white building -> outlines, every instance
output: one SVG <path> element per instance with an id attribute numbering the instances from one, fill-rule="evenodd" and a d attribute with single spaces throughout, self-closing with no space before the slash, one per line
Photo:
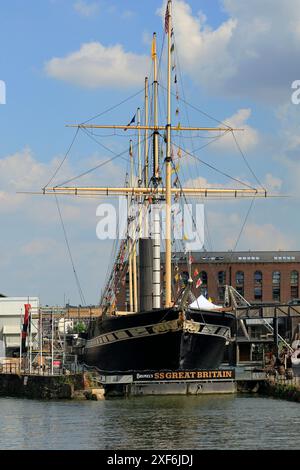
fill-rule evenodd
<path id="1" fill-rule="evenodd" d="M 33 314 L 38 312 L 39 304 L 39 297 L 0 297 L 0 354 L 9 357 L 15 353 L 19 353 L 20 345 L 20 336 L 23 324 L 25 309 L 25 304 L 29 303 L 31 306 L 31 310 Z"/>

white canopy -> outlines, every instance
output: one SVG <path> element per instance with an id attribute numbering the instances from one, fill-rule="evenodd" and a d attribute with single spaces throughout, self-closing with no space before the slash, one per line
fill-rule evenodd
<path id="1" fill-rule="evenodd" d="M 224 308 L 222 306 L 216 305 L 211 302 L 208 300 L 202 295 L 200 295 L 193 303 L 188 306 L 191 308 L 197 309 L 201 309 L 212 310 Z"/>

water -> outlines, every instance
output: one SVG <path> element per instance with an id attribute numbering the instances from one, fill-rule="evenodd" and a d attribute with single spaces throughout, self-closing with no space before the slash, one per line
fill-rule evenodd
<path id="1" fill-rule="evenodd" d="M 300 449 L 300 408 L 298 403 L 268 398 L 229 395 L 227 396 L 208 396 L 188 397 L 182 396 L 154 397 L 142 397 L 94 402 L 90 401 L 59 401 L 51 402 L 5 398 L 0 398 L 0 449 L 130 449 Z"/>

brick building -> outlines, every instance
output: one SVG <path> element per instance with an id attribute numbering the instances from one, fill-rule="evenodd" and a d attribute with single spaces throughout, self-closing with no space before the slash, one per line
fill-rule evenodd
<path id="1" fill-rule="evenodd" d="M 192 255 L 192 276 L 194 280 L 201 278 L 202 283 L 199 289 L 193 288 L 195 295 L 203 294 L 218 302 L 222 302 L 224 298 L 224 286 L 227 284 L 232 286 L 251 303 L 286 303 L 299 297 L 300 252 L 296 251 L 249 251 L 245 252 L 200 252 Z M 185 256 L 180 256 L 176 263 L 183 279 L 187 277 Z"/>
<path id="2" fill-rule="evenodd" d="M 196 296 L 202 294 L 210 298 L 216 303 L 223 303 L 225 285 L 231 285 L 252 304 L 265 303 L 279 303 L 283 304 L 300 297 L 299 286 L 300 260 L 300 251 L 248 251 L 246 252 L 201 252 L 192 254 L 192 267 L 191 271 L 194 282 L 193 291 Z M 175 297 L 180 285 L 188 278 L 186 256 L 182 253 L 177 253 L 173 263 L 173 293 Z M 126 286 L 120 289 L 118 297 L 118 307 L 122 309 L 128 309 L 129 288 L 127 275 Z M 202 282 L 200 287 L 196 290 L 196 282 L 200 277 Z M 163 262 L 164 254 L 162 254 L 162 286 L 163 284 Z"/>

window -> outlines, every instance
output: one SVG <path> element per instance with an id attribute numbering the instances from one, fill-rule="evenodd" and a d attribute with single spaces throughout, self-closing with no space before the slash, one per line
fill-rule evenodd
<path id="1" fill-rule="evenodd" d="M 290 281 L 291 285 L 298 285 L 299 275 L 298 271 L 292 271 L 290 277 Z"/>
<path id="2" fill-rule="evenodd" d="M 236 274 L 236 285 L 239 286 L 244 285 L 244 272 L 240 271 L 239 270 Z"/>
<path id="3" fill-rule="evenodd" d="M 254 290 L 254 299 L 256 300 L 260 300 L 261 302 L 262 298 L 262 287 L 258 286 L 260 287 L 255 287 Z"/>
<path id="4" fill-rule="evenodd" d="M 263 275 L 261 271 L 256 271 L 254 274 L 254 300 L 262 301 L 262 289 L 263 279 Z"/>
<path id="5" fill-rule="evenodd" d="M 218 298 L 220 301 L 224 301 L 225 297 L 225 287 L 221 286 L 223 287 L 218 287 Z"/>
<path id="6" fill-rule="evenodd" d="M 236 289 L 239 294 L 243 296 L 244 296 L 244 272 L 240 271 L 239 270 L 236 274 Z"/>
<path id="7" fill-rule="evenodd" d="M 273 271 L 272 282 L 273 285 L 272 290 L 273 300 L 276 301 L 280 301 L 280 290 L 281 274 L 279 271 L 275 271 L 274 273 Z"/>
<path id="8" fill-rule="evenodd" d="M 298 283 L 299 285 L 299 275 L 298 271 L 292 271 L 290 275 L 291 293 L 291 299 L 298 298 L 299 290 Z"/>
<path id="9" fill-rule="evenodd" d="M 220 271 L 218 274 L 218 284 L 221 285 L 221 286 L 226 284 L 226 272 L 224 271 Z"/>
<path id="10" fill-rule="evenodd" d="M 205 271 L 201 271 L 203 272 L 200 272 L 200 278 L 202 281 L 202 285 L 203 285 L 207 286 L 208 282 L 208 277 L 206 272 Z"/>
<path id="11" fill-rule="evenodd" d="M 256 271 L 254 274 L 254 283 L 257 285 L 262 285 L 262 278 L 263 280 L 262 272 L 260 271 Z"/>
<path id="12" fill-rule="evenodd" d="M 189 273 L 186 271 L 185 271 L 181 273 L 181 277 L 184 284 L 187 285 L 189 278 Z"/>
<path id="13" fill-rule="evenodd" d="M 272 279 L 273 285 L 280 285 L 281 277 L 281 273 L 277 271 L 273 273 Z"/>
<path id="14" fill-rule="evenodd" d="M 200 278 L 202 281 L 202 283 L 200 289 L 200 294 L 206 297 L 207 297 L 208 289 L 208 277 L 207 272 L 203 271 L 201 272 L 200 273 Z"/>

